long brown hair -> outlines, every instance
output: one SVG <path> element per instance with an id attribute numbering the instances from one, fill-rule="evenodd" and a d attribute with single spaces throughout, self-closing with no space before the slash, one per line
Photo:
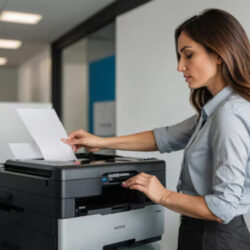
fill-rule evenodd
<path id="1" fill-rule="evenodd" d="M 224 81 L 233 88 L 236 92 L 249 101 L 250 101 L 250 46 L 248 38 L 244 30 L 241 25 L 237 20 L 237 19 L 227 12 L 223 10 L 215 9 L 210 9 L 203 11 L 200 15 L 196 15 L 187 20 L 178 27 L 175 31 L 175 43 L 178 62 L 180 58 L 178 51 L 178 39 L 182 31 L 185 31 L 190 38 L 204 46 L 207 51 L 208 52 L 217 54 L 222 60 L 221 70 L 222 76 Z M 213 97 L 206 87 L 202 87 L 202 88 L 191 90 L 190 100 L 196 110 L 200 113 L 202 106 Z"/>

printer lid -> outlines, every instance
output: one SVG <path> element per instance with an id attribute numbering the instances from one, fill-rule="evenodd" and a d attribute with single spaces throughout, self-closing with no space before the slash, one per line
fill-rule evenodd
<path id="1" fill-rule="evenodd" d="M 143 159 L 131 157 L 125 157 L 114 155 L 104 155 L 98 154 L 87 153 L 83 154 L 79 154 L 77 161 L 64 162 L 56 161 L 47 161 L 39 159 L 37 160 L 7 160 L 4 166 L 4 170 L 10 172 L 25 174 L 29 175 L 34 176 L 44 177 L 57 180 L 70 180 L 86 178 L 95 178 L 100 177 L 107 172 L 112 173 L 112 172 L 135 171 L 135 169 L 138 173 L 144 171 L 148 171 L 153 172 L 165 169 L 165 162 L 162 160 L 158 160 L 153 158 L 147 159 Z"/>

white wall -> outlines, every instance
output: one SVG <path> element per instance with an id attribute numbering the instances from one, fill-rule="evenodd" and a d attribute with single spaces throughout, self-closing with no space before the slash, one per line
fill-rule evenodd
<path id="1" fill-rule="evenodd" d="M 85 39 L 67 48 L 63 52 L 62 82 L 63 90 L 63 107 L 63 123 L 67 132 L 70 132 L 79 128 L 86 129 L 88 128 L 88 75 L 87 52 L 87 42 Z"/>
<path id="2" fill-rule="evenodd" d="M 63 52 L 62 82 L 63 86 L 63 123 L 65 127 L 68 132 L 81 128 L 88 131 L 88 89 L 89 81 L 88 77 L 89 65 L 90 63 L 112 55 L 114 54 L 114 41 L 110 38 L 111 39 L 106 39 L 95 37 L 90 37 L 92 38 L 83 39 L 67 48 Z"/>
<path id="3" fill-rule="evenodd" d="M 48 47 L 35 56 L 30 59 L 19 66 L 18 71 L 18 102 L 51 102 L 51 61 L 50 50 L 49 45 Z"/>
<path id="4" fill-rule="evenodd" d="M 117 99 L 117 135 L 121 135 L 154 128 L 159 126 L 170 125 L 182 120 L 194 113 L 189 103 L 189 90 L 181 74 L 177 72 L 177 64 L 175 52 L 174 37 L 174 31 L 176 27 L 186 19 L 206 8 L 216 7 L 227 10 L 237 17 L 249 34 L 250 32 L 249 12 L 250 8 L 250 2 L 246 0 L 231 1 L 225 0 L 218 1 L 214 0 L 207 1 L 193 0 L 186 1 L 180 0 L 155 0 L 128 13 L 121 15 L 117 20 L 116 26 L 117 84 L 117 91 L 116 95 Z M 166 160 L 167 170 L 167 187 L 172 190 L 176 190 L 176 186 L 179 174 L 182 157 L 182 152 L 168 154 L 125 152 L 120 152 L 118 154 L 148 157 L 154 156 Z M 176 249 L 179 221 L 179 215 L 166 209 L 165 228 L 165 234 L 161 244 L 162 249 L 172 250 Z"/>
<path id="5" fill-rule="evenodd" d="M 16 102 L 17 100 L 17 68 L 15 67 L 3 67 L 1 68 L 0 69 L 0 102 Z"/>

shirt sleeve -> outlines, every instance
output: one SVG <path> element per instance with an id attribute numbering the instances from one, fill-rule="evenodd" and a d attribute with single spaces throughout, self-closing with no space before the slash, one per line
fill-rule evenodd
<path id="1" fill-rule="evenodd" d="M 185 148 L 188 142 L 194 131 L 198 121 L 198 115 L 195 115 L 179 123 L 171 126 L 158 128 L 154 129 L 153 131 L 156 143 L 158 149 L 161 153 L 166 152 L 177 151 Z"/>
<path id="2" fill-rule="evenodd" d="M 240 113 L 236 114 L 229 110 L 224 109 L 219 111 L 212 127 L 211 140 L 211 146 L 213 153 L 213 193 L 205 196 L 205 200 L 208 207 L 215 216 L 222 219 L 225 224 L 231 221 L 236 216 L 237 208 L 241 199 L 244 189 L 244 185 L 246 173 L 246 168 L 248 160 L 249 154 L 250 136 L 246 125 Z"/>

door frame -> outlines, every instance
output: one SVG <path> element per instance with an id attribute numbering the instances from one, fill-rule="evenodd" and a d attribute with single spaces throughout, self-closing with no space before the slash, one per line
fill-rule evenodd
<path id="1" fill-rule="evenodd" d="M 112 3 L 100 11 L 78 25 L 74 28 L 51 43 L 51 56 L 52 60 L 51 81 L 52 84 L 51 89 L 51 98 L 53 106 L 57 113 L 60 119 L 62 119 L 62 95 L 63 91 L 62 84 L 62 53 L 64 49 L 82 39 L 87 36 L 108 25 L 115 21 L 116 17 L 139 6 L 151 1 L 153 0 L 117 0 Z"/>

